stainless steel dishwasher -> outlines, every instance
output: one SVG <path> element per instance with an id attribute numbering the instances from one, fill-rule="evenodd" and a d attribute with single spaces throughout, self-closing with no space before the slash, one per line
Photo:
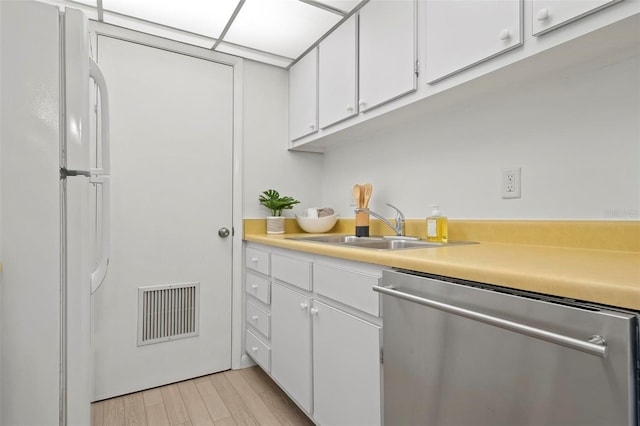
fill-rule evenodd
<path id="1" fill-rule="evenodd" d="M 440 426 L 534 426 L 597 426 L 638 425 L 638 313 L 537 294 L 510 290 L 498 287 L 401 270 L 385 270 L 379 284 L 373 289 L 382 294 L 383 324 L 384 424 L 388 426 L 405 425 Z"/>

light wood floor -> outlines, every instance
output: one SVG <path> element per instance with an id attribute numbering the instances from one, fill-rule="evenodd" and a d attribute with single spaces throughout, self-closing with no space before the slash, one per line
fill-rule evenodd
<path id="1" fill-rule="evenodd" d="M 98 402 L 92 404 L 92 426 L 178 426 L 195 426 L 208 425 L 212 426 L 293 425 L 314 425 L 258 366 L 247 369 L 223 372 Z"/>

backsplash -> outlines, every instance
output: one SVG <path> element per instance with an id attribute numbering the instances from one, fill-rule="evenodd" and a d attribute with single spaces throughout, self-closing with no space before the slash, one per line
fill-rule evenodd
<path id="1" fill-rule="evenodd" d="M 361 140 L 329 147 L 324 155 L 322 182 L 322 205 L 331 206 L 345 219 L 354 215 L 349 196 L 354 183 L 371 182 L 374 187 L 370 208 L 391 218 L 394 212 L 384 204 L 389 202 L 399 207 L 408 218 L 422 218 L 431 211 L 431 204 L 438 204 L 449 218 L 486 219 L 639 220 L 640 215 L 640 62 L 637 56 L 602 67 L 585 67 L 566 75 L 556 75 L 484 93 L 460 105 L 452 105 L 440 110 L 431 109 L 421 117 L 409 117 L 400 125 L 370 134 Z M 502 168 L 522 167 L 522 197 L 518 199 L 501 199 L 501 180 Z"/>

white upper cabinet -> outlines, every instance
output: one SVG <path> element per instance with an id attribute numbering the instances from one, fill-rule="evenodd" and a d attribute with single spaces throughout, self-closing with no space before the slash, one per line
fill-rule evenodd
<path id="1" fill-rule="evenodd" d="M 294 140 L 310 134 L 316 132 L 318 128 L 317 119 L 317 81 L 318 49 L 314 48 L 289 69 L 289 139 Z"/>
<path id="2" fill-rule="evenodd" d="M 589 14 L 616 3 L 623 0 L 531 0 L 531 15 L 532 35 L 538 36 Z"/>
<path id="3" fill-rule="evenodd" d="M 416 90 L 417 79 L 416 72 L 416 0 L 391 1 L 387 0 L 371 0 L 359 11 L 359 110 L 362 112 Z"/>
<path id="4" fill-rule="evenodd" d="M 426 8 L 426 82 L 432 83 L 519 46 L 523 44 L 522 25 L 522 0 L 461 0 L 457 1 L 445 0 L 427 0 Z"/>
<path id="5" fill-rule="evenodd" d="M 319 44 L 319 123 L 321 129 L 357 114 L 357 23 L 356 16 L 352 16 Z"/>

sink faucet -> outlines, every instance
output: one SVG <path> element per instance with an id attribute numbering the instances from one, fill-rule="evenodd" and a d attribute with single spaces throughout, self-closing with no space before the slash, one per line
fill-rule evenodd
<path id="1" fill-rule="evenodd" d="M 356 208 L 355 211 L 357 213 L 366 213 L 375 217 L 379 219 L 386 225 L 392 229 L 396 234 L 396 236 L 404 236 L 404 228 L 405 218 L 403 213 L 397 208 L 390 203 L 386 203 L 386 205 L 392 208 L 396 211 L 395 226 L 385 218 L 381 215 L 375 212 L 365 208 Z"/>

